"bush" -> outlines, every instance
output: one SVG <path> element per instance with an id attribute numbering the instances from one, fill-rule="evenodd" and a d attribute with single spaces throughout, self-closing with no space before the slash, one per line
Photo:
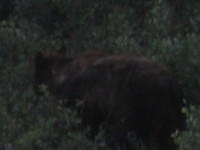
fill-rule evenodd
<path id="1" fill-rule="evenodd" d="M 187 115 L 187 130 L 183 132 L 176 138 L 176 142 L 179 144 L 180 150 L 199 150 L 200 144 L 200 112 L 199 106 L 197 107 L 191 106 L 190 108 L 185 110 L 185 112 Z"/>

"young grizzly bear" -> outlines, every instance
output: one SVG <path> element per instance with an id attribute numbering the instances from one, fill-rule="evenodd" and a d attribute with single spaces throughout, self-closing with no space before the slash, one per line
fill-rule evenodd
<path id="1" fill-rule="evenodd" d="M 148 149 L 171 150 L 175 149 L 175 145 L 170 135 L 178 129 L 184 128 L 185 116 L 181 113 L 181 109 L 184 105 L 182 99 L 182 93 L 181 88 L 177 81 L 170 71 L 164 66 L 144 57 L 139 54 L 119 54 L 111 55 L 97 54 L 89 52 L 89 53 L 85 53 L 69 61 L 63 61 L 63 58 L 57 57 L 58 61 L 54 62 L 54 58 L 46 57 L 47 64 L 43 62 L 44 67 L 48 70 L 55 70 L 50 74 L 41 72 L 42 74 L 48 78 L 44 78 L 44 83 L 51 87 L 56 94 L 69 99 L 72 101 L 77 98 L 83 100 L 83 103 L 81 115 L 82 121 L 84 126 L 90 126 L 92 134 L 96 134 L 101 125 L 106 131 L 107 142 L 113 147 L 117 143 L 122 147 L 131 150 L 134 148 L 128 138 L 130 133 L 134 133 L 137 139 L 140 139 Z M 38 71 L 36 64 L 37 76 L 40 76 L 40 68 Z M 42 57 L 39 57 L 36 63 L 40 60 L 42 63 Z M 57 66 L 61 61 L 63 66 L 59 65 Z M 49 59 L 54 63 L 49 63 Z"/>

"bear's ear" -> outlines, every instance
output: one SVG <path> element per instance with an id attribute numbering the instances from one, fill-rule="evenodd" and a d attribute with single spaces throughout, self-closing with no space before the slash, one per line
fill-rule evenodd
<path id="1" fill-rule="evenodd" d="M 34 61 L 35 67 L 39 67 L 43 65 L 41 64 L 45 64 L 43 63 L 47 60 L 46 59 L 43 53 L 42 52 L 38 52 L 38 54 L 37 52 L 34 58 Z"/>
<path id="2" fill-rule="evenodd" d="M 45 69 L 46 67 L 50 67 L 54 62 L 54 58 L 50 56 L 47 56 L 49 55 L 42 52 L 38 52 L 35 56 L 34 61 L 35 66 L 37 69 L 42 68 L 40 69 Z"/>
<path id="3" fill-rule="evenodd" d="M 35 82 L 40 83 L 45 82 L 43 81 L 49 79 L 50 75 L 51 75 L 50 72 L 53 65 L 53 60 L 54 62 L 53 58 L 52 58 L 48 56 L 45 53 L 39 52 L 35 55 L 34 60 L 34 74 Z"/>

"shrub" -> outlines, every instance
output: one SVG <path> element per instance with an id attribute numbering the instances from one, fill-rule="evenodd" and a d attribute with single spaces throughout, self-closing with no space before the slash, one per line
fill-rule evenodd
<path id="1" fill-rule="evenodd" d="M 200 111 L 199 106 L 197 107 L 192 106 L 188 109 L 185 109 L 185 113 L 187 114 L 187 130 L 181 133 L 180 134 L 176 139 L 176 142 L 179 144 L 180 150 L 198 150 L 200 146 Z"/>

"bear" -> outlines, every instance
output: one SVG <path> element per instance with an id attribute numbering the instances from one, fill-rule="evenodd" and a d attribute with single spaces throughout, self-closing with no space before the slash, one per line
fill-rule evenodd
<path id="1" fill-rule="evenodd" d="M 106 130 L 106 142 L 114 149 L 119 146 L 128 150 L 132 150 L 135 148 L 129 138 L 131 132 L 133 133 L 137 139 L 142 141 L 142 142 L 148 149 L 171 150 L 176 149 L 176 146 L 171 137 L 171 134 L 178 130 L 184 129 L 185 125 L 185 116 L 181 111 L 182 107 L 184 107 L 182 89 L 176 78 L 173 74 L 167 67 L 148 58 L 147 58 L 141 54 L 134 53 L 112 54 L 103 54 L 95 52 L 86 52 L 74 58 L 64 58 L 59 56 L 53 57 L 47 56 L 45 64 L 40 54 L 36 58 L 37 69 L 43 66 L 48 70 L 43 72 L 39 69 L 36 71 L 38 76 L 44 76 L 44 78 L 35 78 L 39 81 L 45 80 L 44 81 L 56 95 L 63 97 L 74 103 L 76 99 L 83 101 L 80 114 L 83 126 L 89 126 L 93 137 L 97 134 L 100 127 Z M 46 73 L 51 69 L 52 73 Z M 40 64 L 38 67 L 37 61 Z"/>
<path id="2" fill-rule="evenodd" d="M 152 149 L 175 149 L 176 147 L 170 135 L 178 129 L 180 130 L 184 128 L 185 116 L 181 111 L 182 107 L 184 107 L 183 98 L 181 87 L 173 74 L 163 65 L 154 62 L 141 55 L 119 54 L 102 58 L 98 60 L 84 73 L 82 81 L 85 81 L 84 85 L 91 82 L 95 83 L 87 89 L 83 98 L 85 101 L 82 114 L 83 123 L 89 125 L 95 132 L 103 121 L 107 133 L 108 131 L 109 140 L 114 141 L 111 145 L 114 145 L 115 142 L 119 143 L 126 144 L 127 149 L 131 149 L 130 143 L 125 142 L 128 132 L 133 131 L 138 139 L 140 139 L 145 143 L 148 148 L 154 145 Z"/>

